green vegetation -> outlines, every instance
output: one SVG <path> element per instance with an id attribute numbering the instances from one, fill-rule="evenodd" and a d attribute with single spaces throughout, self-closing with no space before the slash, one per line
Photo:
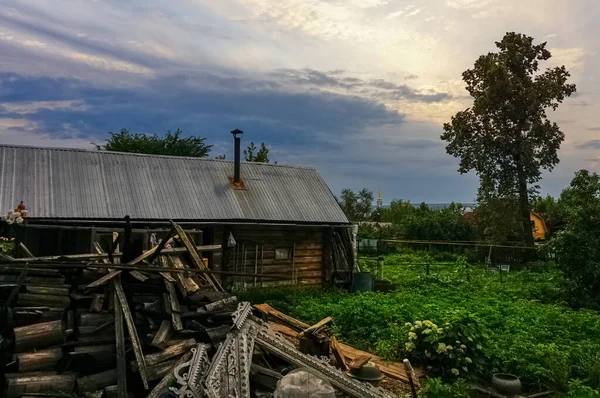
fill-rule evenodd
<path id="1" fill-rule="evenodd" d="M 498 371 L 513 373 L 521 377 L 525 388 L 531 391 L 554 389 L 570 396 L 593 396 L 600 387 L 600 316 L 594 311 L 582 309 L 576 311 L 563 304 L 565 297 L 561 291 L 562 274 L 551 265 L 543 263 L 533 263 L 525 270 L 505 272 L 501 284 L 499 272 L 476 267 L 469 267 L 460 257 L 453 263 L 433 261 L 432 257 L 419 253 L 399 253 L 385 257 L 384 278 L 394 283 L 397 288 L 389 293 L 374 292 L 355 294 L 334 290 L 296 289 L 261 290 L 247 293 L 245 298 L 255 302 L 268 302 L 276 308 L 309 323 L 314 323 L 327 316 L 334 316 L 334 332 L 342 340 L 359 348 L 372 351 L 386 358 L 397 360 L 407 357 L 424 368 L 429 376 L 440 376 L 445 383 L 455 379 L 486 378 Z M 428 341 L 423 329 L 414 337 L 409 334 L 418 320 L 423 325 L 428 321 L 443 329 L 444 335 L 437 334 Z M 456 347 L 456 340 L 465 346 L 459 356 L 452 358 L 436 351 L 440 343 Z M 438 387 L 434 382 L 422 393 L 428 397 L 452 396 L 427 390 L 464 389 L 446 383 Z M 424 262 L 432 262 L 429 277 L 425 272 Z M 426 350 L 432 355 L 431 359 L 426 357 Z"/>
<path id="2" fill-rule="evenodd" d="M 170 130 L 163 136 L 130 133 L 127 129 L 121 129 L 120 133 L 115 133 L 109 132 L 110 138 L 106 139 L 106 143 L 102 145 L 96 145 L 96 149 L 110 151 L 139 153 L 161 155 L 199 157 L 207 157 L 213 145 L 205 145 L 205 138 L 195 137 L 181 137 L 182 132 L 179 128 L 172 134 Z"/>
<path id="3" fill-rule="evenodd" d="M 530 222 L 530 194 L 535 192 L 543 170 L 551 170 L 559 163 L 558 150 L 565 136 L 556 123 L 549 121 L 547 111 L 556 109 L 563 100 L 577 91 L 575 85 L 567 83 L 570 74 L 564 66 L 551 67 L 541 72 L 540 63 L 549 60 L 552 56 L 545 43 L 533 44 L 534 38 L 509 31 L 496 45 L 498 51 L 480 55 L 472 68 L 462 74 L 468 92 L 473 98 L 473 105 L 453 116 L 451 122 L 445 124 L 441 139 L 448 142 L 446 152 L 460 159 L 459 173 L 475 171 L 480 179 L 478 198 L 479 202 L 507 200 L 514 203 L 511 213 L 520 218 L 522 239 L 526 245 L 533 246 Z"/>

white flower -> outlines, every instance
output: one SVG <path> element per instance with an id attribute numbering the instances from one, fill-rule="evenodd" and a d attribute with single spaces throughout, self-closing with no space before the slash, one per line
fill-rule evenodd
<path id="1" fill-rule="evenodd" d="M 417 328 L 421 328 L 422 326 L 422 322 L 420 321 L 416 321 L 415 323 L 415 327 Z"/>
<path id="2" fill-rule="evenodd" d="M 443 343 L 439 343 L 436 349 L 436 352 L 439 353 L 445 353 L 447 348 L 446 349 L 446 345 Z"/>
<path id="3" fill-rule="evenodd" d="M 417 337 L 416 333 L 412 332 L 409 332 L 408 335 L 409 340 L 416 340 L 417 338 Z"/>
<path id="4" fill-rule="evenodd" d="M 422 333 L 425 334 L 429 334 L 433 331 L 431 329 L 427 328 L 428 329 L 424 329 Z"/>
<path id="5" fill-rule="evenodd" d="M 412 327 L 412 324 L 409 322 L 407 322 L 403 325 L 407 327 Z"/>
<path id="6" fill-rule="evenodd" d="M 21 224 L 23 222 L 23 218 L 22 217 L 18 217 L 17 219 L 16 217 L 15 223 L 17 224 Z"/>
<path id="7" fill-rule="evenodd" d="M 6 223 L 7 221 L 7 225 L 8 223 L 9 225 L 13 224 L 14 220 L 13 222 L 13 219 L 7 219 Z"/>
<path id="8" fill-rule="evenodd" d="M 448 351 L 452 351 L 453 349 L 453 347 L 449 345 L 446 347 Z"/>
<path id="9" fill-rule="evenodd" d="M 406 350 L 410 352 L 411 351 L 416 347 L 413 342 L 409 342 L 405 344 L 405 346 Z"/>
<path id="10" fill-rule="evenodd" d="M 458 369 L 454 368 L 452 368 L 451 371 L 452 374 L 456 376 L 458 376 L 460 373 Z"/>
<path id="11" fill-rule="evenodd" d="M 434 326 L 435 326 L 431 321 L 427 320 L 425 321 L 423 321 L 423 323 L 426 327 L 431 328 Z"/>
<path id="12" fill-rule="evenodd" d="M 466 350 L 466 346 L 463 344 L 461 346 L 460 344 L 460 348 L 463 350 Z"/>
<path id="13" fill-rule="evenodd" d="M 467 358 L 466 356 L 465 361 L 470 364 L 471 362 L 472 364 L 472 360 L 468 357 Z"/>

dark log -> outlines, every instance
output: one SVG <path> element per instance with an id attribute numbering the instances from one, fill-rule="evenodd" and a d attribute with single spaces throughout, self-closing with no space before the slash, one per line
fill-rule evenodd
<path id="1" fill-rule="evenodd" d="M 30 325 L 38 323 L 61 320 L 65 318 L 65 308 L 33 307 L 17 307 L 15 310 L 15 321 L 18 326 Z"/>
<path id="2" fill-rule="evenodd" d="M 65 339 L 65 334 L 62 320 L 54 321 L 19 327 L 14 329 L 15 339 L 15 344 L 14 351 L 18 353 L 33 349 L 39 349 L 64 343 Z"/>
<path id="3" fill-rule="evenodd" d="M 109 321 L 114 320 L 113 315 L 106 312 L 100 313 L 85 313 L 81 314 L 79 321 L 79 326 L 90 326 L 97 327 Z"/>
<path id="4" fill-rule="evenodd" d="M 53 348 L 39 351 L 32 353 L 25 353 L 15 354 L 13 358 L 17 363 L 19 373 L 39 371 L 48 371 L 55 370 L 57 364 L 63 356 L 62 348 Z"/>
<path id="5" fill-rule="evenodd" d="M 163 320 L 159 329 L 155 335 L 152 341 L 151 345 L 159 348 L 164 349 L 166 343 L 171 337 L 173 333 L 173 330 L 169 321 Z"/>
<path id="6" fill-rule="evenodd" d="M 159 398 L 164 391 L 175 382 L 175 377 L 173 372 L 176 366 L 180 365 L 187 361 L 189 361 L 192 355 L 191 356 L 191 352 L 183 355 L 179 360 L 175 361 L 164 377 L 162 379 L 154 388 L 146 398 Z"/>
<path id="7" fill-rule="evenodd" d="M 23 280 L 23 284 L 33 284 L 56 285 L 63 285 L 65 281 L 65 277 L 55 277 L 47 276 L 49 277 L 37 276 L 26 276 Z M 16 283 L 19 279 L 19 275 L 0 275 L 0 282 L 5 283 Z M 0 265 L 1 268 L 4 265 Z"/>
<path id="8" fill-rule="evenodd" d="M 103 293 L 101 294 L 94 294 L 93 297 L 92 302 L 90 306 L 90 312 L 98 312 L 102 311 L 104 305 L 105 299 L 105 294 Z"/>
<path id="9" fill-rule="evenodd" d="M 87 376 L 81 377 L 76 380 L 80 393 L 87 392 L 91 392 L 104 389 L 105 387 L 114 385 L 117 381 L 117 371 L 115 368 L 110 370 L 106 371 Z"/>
<path id="10" fill-rule="evenodd" d="M 83 369 L 87 368 L 92 370 L 97 372 L 101 370 L 114 368 L 116 364 L 116 349 L 114 344 L 105 344 L 107 345 L 83 346 L 74 347 L 73 351 L 68 354 L 72 357 L 71 365 L 73 369 Z M 90 373 L 89 369 L 88 371 L 84 373 Z"/>
<path id="11" fill-rule="evenodd" d="M 70 304 L 70 298 L 67 296 L 47 295 L 43 294 L 37 294 L 19 293 L 17 301 L 19 307 L 30 306 L 39 306 L 60 307 L 67 308 Z"/>
<path id="12" fill-rule="evenodd" d="M 46 286 L 35 286 L 28 285 L 26 288 L 27 292 L 31 294 L 53 295 L 60 296 L 69 296 L 69 287 L 59 286 L 54 287 Z"/>
<path id="13" fill-rule="evenodd" d="M 6 398 L 17 398 L 27 393 L 61 393 L 70 395 L 74 389 L 75 382 L 75 378 L 74 374 L 48 375 L 31 374 L 26 373 L 18 374 L 13 377 L 7 377 L 7 385 Z"/>

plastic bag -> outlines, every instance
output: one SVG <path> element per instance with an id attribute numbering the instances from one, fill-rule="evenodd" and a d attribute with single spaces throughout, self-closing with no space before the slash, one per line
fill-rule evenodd
<path id="1" fill-rule="evenodd" d="M 304 369 L 296 369 L 283 377 L 278 383 L 275 391 L 274 398 L 335 398 L 335 391 L 330 382 L 326 381 Z"/>

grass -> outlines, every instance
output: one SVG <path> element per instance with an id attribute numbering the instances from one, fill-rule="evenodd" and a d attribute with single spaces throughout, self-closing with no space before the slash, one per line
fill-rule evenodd
<path id="1" fill-rule="evenodd" d="M 489 335 L 486 349 L 487 359 L 482 377 L 498 371 L 520 375 L 527 390 L 534 391 L 553 389 L 572 396 L 596 396 L 594 392 L 577 393 L 588 388 L 600 389 L 600 317 L 594 310 L 573 310 L 564 305 L 559 287 L 561 276 L 551 265 L 538 263 L 527 269 L 505 273 L 501 284 L 499 273 L 478 267 L 467 268 L 463 261 L 440 263 L 422 254 L 391 254 L 385 258 L 384 278 L 395 284 L 395 290 L 387 293 L 375 292 L 352 294 L 342 291 L 293 288 L 247 292 L 245 297 L 254 302 L 266 302 L 278 309 L 309 323 L 314 323 L 327 316 L 334 316 L 334 333 L 342 340 L 359 348 L 376 352 L 385 357 L 398 360 L 410 354 L 404 351 L 405 335 L 398 335 L 399 325 L 418 320 L 429 320 L 440 325 L 454 318 L 457 312 L 472 315 L 478 319 Z M 426 275 L 424 265 L 412 265 L 431 261 L 430 276 Z"/>

